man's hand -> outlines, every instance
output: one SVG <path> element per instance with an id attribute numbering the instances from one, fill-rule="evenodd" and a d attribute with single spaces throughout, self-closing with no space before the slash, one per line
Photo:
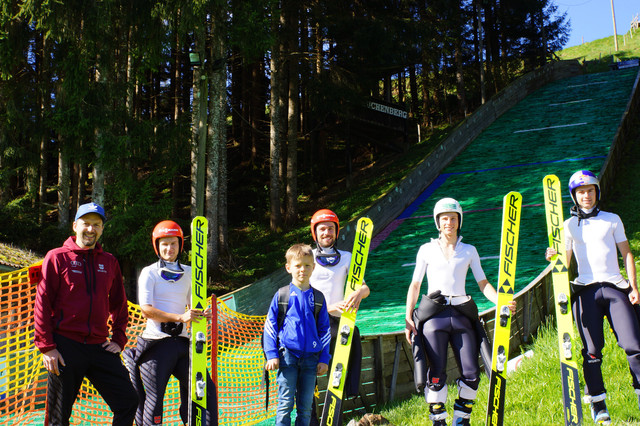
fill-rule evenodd
<path id="1" fill-rule="evenodd" d="M 344 311 L 357 311 L 363 298 L 362 292 L 358 291 L 354 291 L 345 299 L 343 303 L 343 307 Z"/>
<path id="2" fill-rule="evenodd" d="M 405 335 L 407 342 L 408 342 L 410 346 L 412 342 L 411 340 L 411 336 L 413 335 L 417 335 L 417 331 L 415 327 L 415 325 L 412 319 L 406 318 L 405 319 L 406 324 L 405 331 Z"/>
<path id="3" fill-rule="evenodd" d="M 551 261 L 552 257 L 557 254 L 557 252 L 554 248 L 548 247 L 546 250 L 545 254 L 545 258 L 547 261 Z"/>
<path id="4" fill-rule="evenodd" d="M 279 358 L 275 358 L 268 360 L 265 365 L 265 370 L 269 371 L 276 370 L 279 368 Z"/>
<path id="5" fill-rule="evenodd" d="M 321 376 L 327 373 L 329 367 L 328 366 L 326 363 L 318 363 L 317 368 L 317 376 Z"/>
<path id="6" fill-rule="evenodd" d="M 60 368 L 66 365 L 61 355 L 57 349 L 53 349 L 43 354 L 43 365 L 47 371 L 56 375 L 60 375 Z"/>
<path id="7" fill-rule="evenodd" d="M 211 318 L 211 311 L 212 310 L 208 309 L 208 314 L 209 316 L 207 317 L 207 313 L 200 310 L 194 309 L 188 309 L 185 313 L 180 316 L 180 321 L 184 323 L 188 323 L 192 321 L 198 322 L 202 317 L 210 318 Z"/>
<path id="8" fill-rule="evenodd" d="M 104 343 L 103 342 L 102 346 L 106 351 L 117 354 L 121 352 L 121 347 L 116 343 L 112 341 L 108 341 Z"/>
<path id="9" fill-rule="evenodd" d="M 207 318 L 209 321 L 212 317 L 212 308 L 210 304 L 206 309 L 203 314 L 205 318 Z"/>

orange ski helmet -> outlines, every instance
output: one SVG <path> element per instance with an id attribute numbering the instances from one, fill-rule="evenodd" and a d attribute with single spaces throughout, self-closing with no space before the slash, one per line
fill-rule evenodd
<path id="1" fill-rule="evenodd" d="M 180 253 L 182 252 L 184 243 L 184 237 L 183 232 L 181 228 L 176 222 L 170 220 L 166 220 L 158 223 L 155 227 L 152 234 L 152 241 L 153 247 L 157 255 L 159 256 L 158 243 L 158 239 L 166 237 L 177 237 L 180 241 Z"/>
<path id="2" fill-rule="evenodd" d="M 312 235 L 314 241 L 317 241 L 316 234 L 315 230 L 317 225 L 322 222 L 331 222 L 335 223 L 336 227 L 336 240 L 338 236 L 340 228 L 339 220 L 336 214 L 332 211 L 328 209 L 321 209 L 316 212 L 312 217 L 310 222 L 310 226 Z"/>

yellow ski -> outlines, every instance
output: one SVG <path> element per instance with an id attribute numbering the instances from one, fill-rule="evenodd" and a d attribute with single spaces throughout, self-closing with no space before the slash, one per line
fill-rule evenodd
<path id="1" fill-rule="evenodd" d="M 556 175 L 548 175 L 543 178 L 543 186 L 547 227 L 549 242 L 549 246 L 555 249 L 557 253 L 551 261 L 553 266 L 552 273 L 558 336 L 558 343 L 561 371 L 565 426 L 574 426 L 582 423 L 582 414 L 580 396 L 580 389 L 577 365 L 572 344 L 574 332 L 568 271 L 568 263 L 566 257 L 563 222 L 563 212 L 560 182 Z"/>
<path id="2" fill-rule="evenodd" d="M 207 321 L 200 319 L 200 321 L 191 321 L 190 371 L 190 389 L 189 426 L 206 426 L 207 398 Z M 208 222 L 205 217 L 197 216 L 192 220 L 191 227 L 192 250 L 191 254 L 192 276 L 191 308 L 205 311 L 207 303 L 207 246 Z"/>
<path id="3" fill-rule="evenodd" d="M 515 283 L 517 252 L 522 201 L 522 196 L 517 192 L 510 192 L 503 198 L 503 214 L 497 290 L 498 298 L 494 331 L 491 377 L 486 420 L 486 425 L 503 425 L 506 387 L 506 366 L 509 355 L 511 316 L 508 304 L 513 300 Z"/>
<path id="4" fill-rule="evenodd" d="M 329 374 L 328 387 L 322 412 L 321 425 L 326 426 L 339 425 L 346 374 L 357 312 L 351 311 L 342 313 L 339 325 L 339 331 Z M 356 233 L 350 266 L 345 289 L 345 298 L 362 286 L 373 229 L 373 224 L 370 218 L 360 218 L 356 226 Z"/>

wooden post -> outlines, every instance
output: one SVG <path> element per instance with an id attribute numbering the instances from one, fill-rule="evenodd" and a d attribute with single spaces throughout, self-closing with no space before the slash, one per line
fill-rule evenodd
<path id="1" fill-rule="evenodd" d="M 386 397 L 386 391 L 384 381 L 384 364 L 383 353 L 382 336 L 377 336 L 374 342 L 374 355 L 375 383 L 377 399 L 377 405 L 382 404 L 387 402 Z"/>
<path id="2" fill-rule="evenodd" d="M 393 365 L 391 382 L 389 394 L 389 400 L 392 401 L 394 400 L 395 396 L 397 381 L 397 377 L 399 365 L 400 348 L 402 344 L 402 340 L 398 341 L 398 335 L 395 338 L 396 343 L 395 346 L 394 361 Z"/>

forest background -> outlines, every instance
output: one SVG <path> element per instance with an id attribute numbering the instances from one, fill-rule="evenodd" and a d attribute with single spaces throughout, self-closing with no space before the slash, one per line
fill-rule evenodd
<path id="1" fill-rule="evenodd" d="M 220 294 L 256 280 L 281 266 L 285 247 L 294 242 L 311 242 L 307 223 L 317 208 L 333 208 L 345 223 L 357 214 L 352 204 L 366 205 L 367 200 L 353 200 L 356 187 L 369 186 L 370 201 L 383 194 L 392 182 L 421 160 L 454 125 L 519 76 L 553 59 L 567 40 L 570 24 L 550 0 L 438 0 L 432 1 L 394 0 L 336 1 L 308 0 L 85 1 L 4 1 L 0 9 L 0 240 L 44 254 L 70 235 L 72 218 L 78 205 L 92 200 L 106 206 L 108 219 L 101 243 L 120 260 L 129 296 L 133 290 L 139 269 L 154 260 L 150 232 L 157 221 L 174 218 L 188 234 L 190 219 L 198 213 L 208 216 L 211 231 L 209 253 L 210 290 Z M 360 120 L 370 100 L 407 111 L 403 133 Z"/>

